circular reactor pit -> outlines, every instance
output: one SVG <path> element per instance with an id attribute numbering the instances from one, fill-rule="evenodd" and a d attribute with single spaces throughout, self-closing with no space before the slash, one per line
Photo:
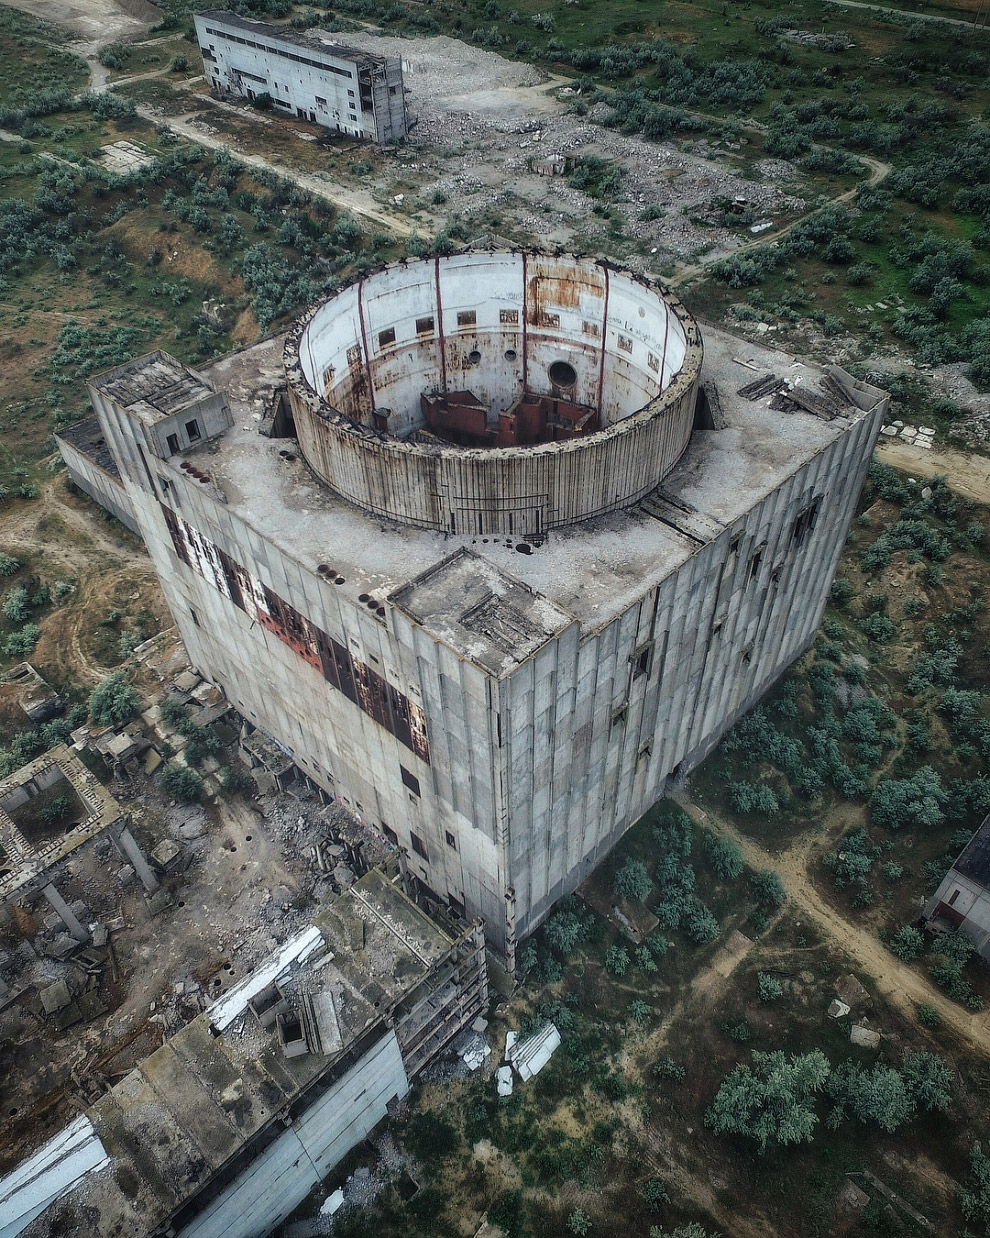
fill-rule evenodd
<path id="1" fill-rule="evenodd" d="M 399 263 L 352 283 L 309 312 L 287 336 L 284 358 L 289 397 L 301 451 L 311 468 L 340 495 L 365 510 L 396 521 L 445 532 L 534 536 L 631 504 L 656 487 L 687 447 L 694 419 L 703 350 L 696 325 L 679 301 L 658 284 L 593 260 L 531 253 L 471 253 Z"/>

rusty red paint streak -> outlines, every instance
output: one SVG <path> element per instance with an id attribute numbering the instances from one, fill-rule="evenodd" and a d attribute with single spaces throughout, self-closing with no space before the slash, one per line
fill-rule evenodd
<path id="1" fill-rule="evenodd" d="M 374 383 L 371 368 L 371 363 L 367 340 L 366 327 L 363 309 L 363 294 L 364 282 L 363 277 L 358 284 L 358 308 L 362 339 L 362 346 L 368 385 L 370 403 L 372 412 L 376 409 Z"/>
<path id="2" fill-rule="evenodd" d="M 522 384 L 523 390 L 527 390 L 528 359 L 527 338 L 528 316 L 528 256 L 524 251 L 522 258 L 523 293 L 521 299 L 522 347 Z"/>
<path id="3" fill-rule="evenodd" d="M 437 308 L 437 323 L 441 376 L 441 389 L 445 394 L 447 390 L 447 373 L 445 349 L 445 340 L 443 324 L 443 308 L 439 267 L 440 261 L 439 255 L 435 260 L 435 281 Z"/>
<path id="4" fill-rule="evenodd" d="M 610 286 L 609 279 L 609 270 L 607 266 L 603 266 L 604 282 L 603 313 L 598 386 L 597 406 L 600 422 L 602 417 L 604 388 L 604 376 L 606 357 L 607 335 L 607 324 Z"/>
<path id="5" fill-rule="evenodd" d="M 352 656 L 347 649 L 267 587 L 259 584 L 244 567 L 200 535 L 165 505 L 160 504 L 177 557 L 190 567 L 301 657 L 327 681 L 429 765 L 430 757 L 425 714 L 422 710 L 372 669 Z M 210 578 L 188 552 L 196 537 L 221 569 Z M 220 585 L 221 575 L 227 586 L 226 592 Z"/>

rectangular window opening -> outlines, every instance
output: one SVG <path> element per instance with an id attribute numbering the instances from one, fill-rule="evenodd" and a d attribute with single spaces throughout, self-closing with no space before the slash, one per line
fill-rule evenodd
<path id="1" fill-rule="evenodd" d="M 476 311 L 472 310 L 466 311 L 458 311 L 457 316 L 457 324 L 459 327 L 472 326 L 476 325 Z"/>
<path id="2" fill-rule="evenodd" d="M 167 444 L 168 450 L 171 455 L 177 454 L 180 450 L 178 436 L 175 434 L 169 434 L 167 437 Z"/>
<path id="3" fill-rule="evenodd" d="M 794 544 L 799 547 L 805 542 L 815 525 L 820 505 L 820 498 L 815 498 L 795 519 L 792 528 L 791 539 Z"/>
<path id="4" fill-rule="evenodd" d="M 421 795 L 420 784 L 418 778 L 404 767 L 400 765 L 401 779 L 404 785 L 417 796 Z"/>
<path id="5" fill-rule="evenodd" d="M 457 850 L 456 837 L 449 831 L 445 831 L 445 840 L 447 845 L 452 849 Z"/>
<path id="6" fill-rule="evenodd" d="M 752 555 L 750 560 L 749 577 L 751 581 L 756 579 L 759 573 L 763 554 L 763 548 L 761 545 Z"/>
<path id="7" fill-rule="evenodd" d="M 435 321 L 433 316 L 429 316 L 416 319 L 416 334 L 422 334 L 433 333 L 435 326 Z"/>
<path id="8" fill-rule="evenodd" d="M 613 711 L 611 722 L 613 728 L 619 725 L 624 724 L 627 718 L 627 706 L 623 705 Z"/>
<path id="9" fill-rule="evenodd" d="M 200 440 L 201 436 L 201 431 L 197 420 L 193 419 L 185 424 L 185 429 L 190 442 L 194 442 Z"/>
<path id="10" fill-rule="evenodd" d="M 429 864 L 429 856 L 428 851 L 424 842 L 415 832 L 410 832 L 410 838 L 413 851 Z"/>
<path id="11" fill-rule="evenodd" d="M 396 336 L 396 332 L 394 328 L 389 328 L 379 332 L 378 339 L 379 347 L 383 348 L 395 342 Z"/>
<path id="12" fill-rule="evenodd" d="M 632 657 L 633 665 L 633 677 L 636 678 L 649 673 L 652 657 L 652 643 L 647 643 L 636 650 Z"/>
<path id="13" fill-rule="evenodd" d="M 381 830 L 390 843 L 394 846 L 398 846 L 398 836 L 396 832 L 389 827 L 386 823 L 382 822 L 381 825 Z"/>
<path id="14" fill-rule="evenodd" d="M 451 910 L 459 919 L 466 919 L 466 912 L 465 905 L 462 899 L 455 897 L 452 893 L 448 892 L 448 904 Z"/>
<path id="15" fill-rule="evenodd" d="M 948 901 L 948 905 L 951 906 L 954 904 L 960 892 L 958 888 L 953 891 Z"/>

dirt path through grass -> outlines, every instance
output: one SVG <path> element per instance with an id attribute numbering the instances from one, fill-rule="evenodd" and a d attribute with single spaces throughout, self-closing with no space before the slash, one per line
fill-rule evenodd
<path id="1" fill-rule="evenodd" d="M 987 1026 L 988 1012 L 970 1013 L 943 995 L 926 977 L 901 962 L 868 930 L 861 928 L 824 900 L 809 877 L 808 866 L 815 852 L 827 840 L 818 834 L 803 834 L 786 850 L 774 855 L 713 812 L 693 802 L 688 792 L 682 789 L 673 797 L 693 820 L 719 835 L 731 838 L 737 843 L 747 864 L 754 869 L 773 868 L 780 874 L 791 908 L 808 917 L 818 930 L 840 944 L 881 993 L 910 1020 L 916 1019 L 916 1007 L 923 1003 L 938 1010 L 945 1026 L 951 1028 L 967 1046 L 990 1057 L 990 1033 Z"/>
<path id="2" fill-rule="evenodd" d="M 881 437 L 876 456 L 881 462 L 915 475 L 931 478 L 944 475 L 951 489 L 981 504 L 990 504 L 990 458 L 945 447 L 924 451 L 904 441 Z"/>

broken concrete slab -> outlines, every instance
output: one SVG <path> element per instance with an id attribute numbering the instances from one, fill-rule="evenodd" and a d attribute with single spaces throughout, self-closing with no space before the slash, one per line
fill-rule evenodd
<path id="1" fill-rule="evenodd" d="M 870 1197 L 848 1178 L 840 1191 L 837 1198 L 838 1205 L 845 1210 L 854 1211 L 861 1211 L 870 1201 Z"/>
<path id="2" fill-rule="evenodd" d="M 511 1066 L 500 1066 L 496 1072 L 496 1081 L 497 1093 L 499 1097 L 507 1097 L 512 1095 L 513 1091 L 513 1085 L 512 1070 Z"/>
<path id="3" fill-rule="evenodd" d="M 879 1047 L 881 1040 L 880 1033 L 861 1024 L 854 1024 L 850 1031 L 850 1041 L 854 1044 L 863 1047 L 874 1049 Z"/>
<path id="4" fill-rule="evenodd" d="M 834 1019 L 842 1018 L 850 1013 L 850 1006 L 837 998 L 830 1003 L 827 1012 L 828 1016 Z"/>
<path id="5" fill-rule="evenodd" d="M 836 979 L 834 986 L 834 991 L 841 1000 L 851 1007 L 859 1005 L 868 1007 L 872 1005 L 872 1000 L 867 990 L 854 975 L 848 974 Z"/>
<path id="6" fill-rule="evenodd" d="M 41 990 L 39 996 L 45 1015 L 53 1015 L 70 1005 L 72 1001 L 72 995 L 65 981 L 59 980 Z"/>

